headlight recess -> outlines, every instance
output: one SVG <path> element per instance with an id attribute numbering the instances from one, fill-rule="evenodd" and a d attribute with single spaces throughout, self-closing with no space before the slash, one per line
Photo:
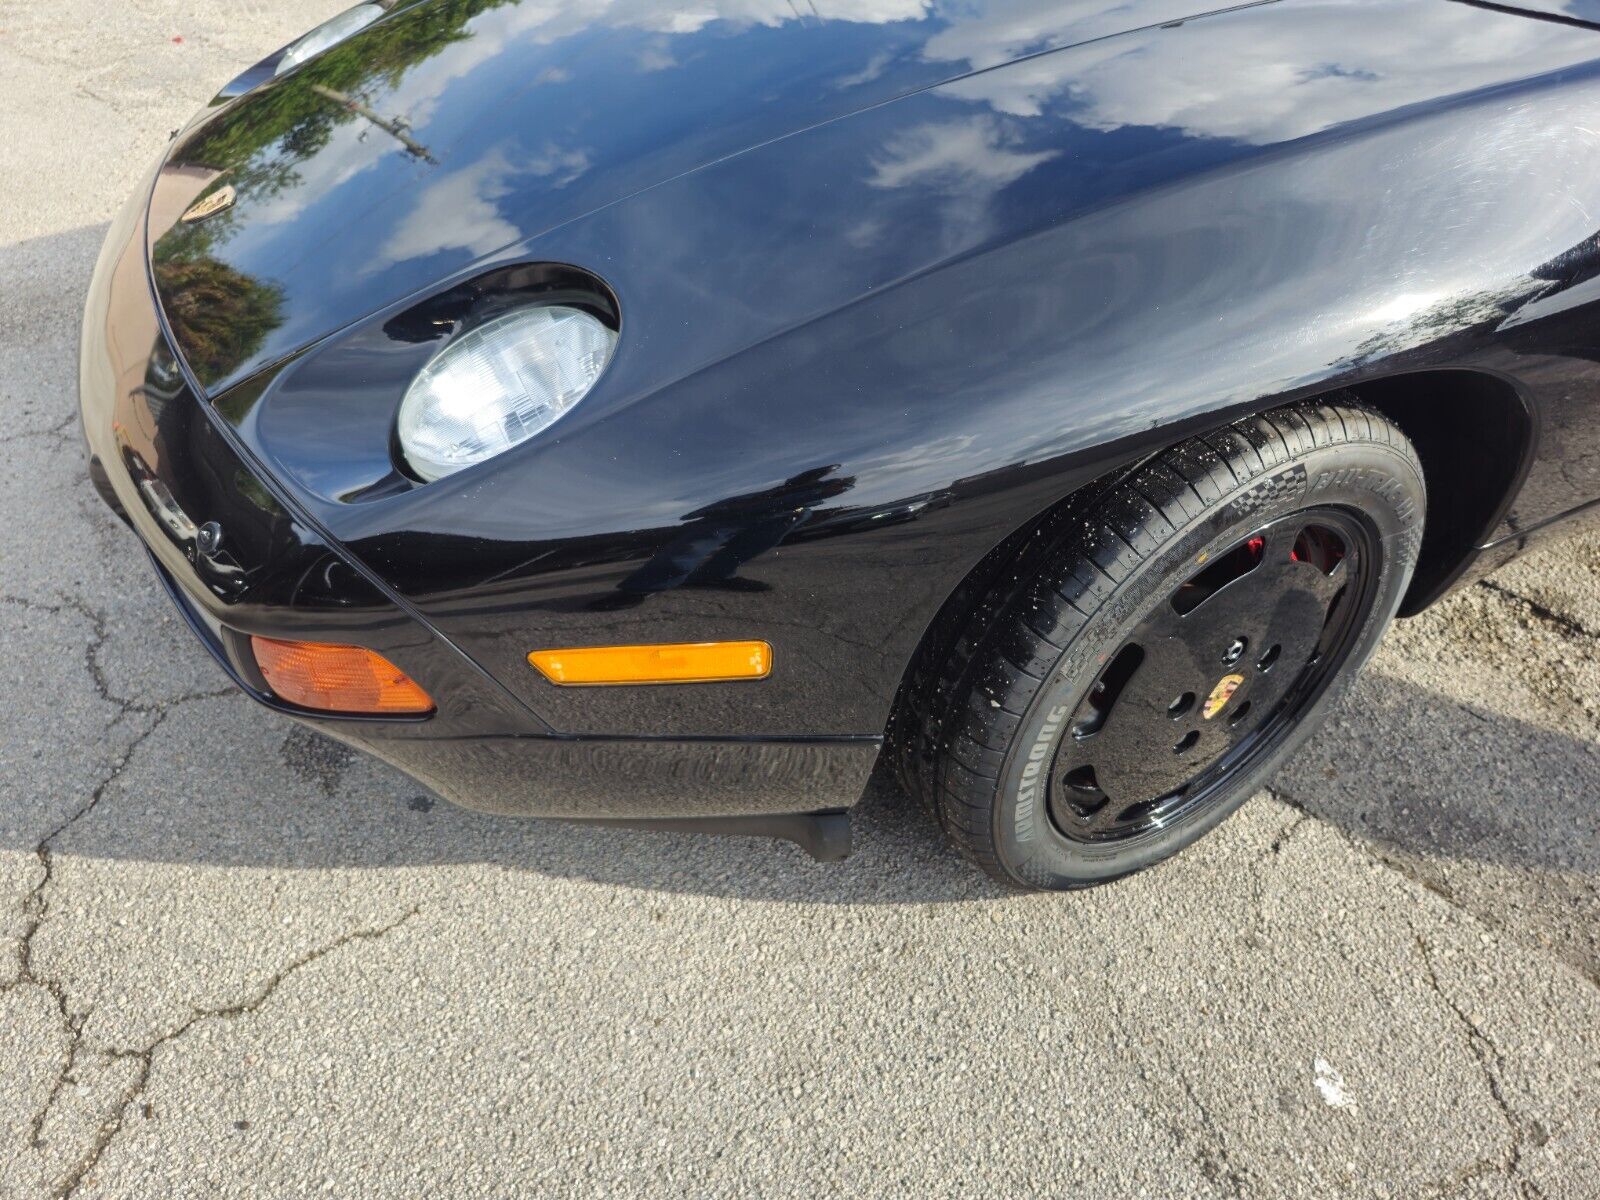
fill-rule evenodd
<path id="1" fill-rule="evenodd" d="M 561 304 L 519 308 L 495 317 L 456 336 L 423 367 L 403 397 L 398 414 L 398 442 L 412 473 L 429 482 L 498 455 L 548 428 L 583 398 L 607 367 L 617 340 L 617 333 L 588 312 Z"/>

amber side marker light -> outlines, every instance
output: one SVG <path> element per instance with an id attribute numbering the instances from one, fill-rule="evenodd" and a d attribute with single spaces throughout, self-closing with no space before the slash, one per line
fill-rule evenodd
<path id="1" fill-rule="evenodd" d="M 530 652 L 527 661 L 553 683 L 565 686 L 686 683 L 765 678 L 771 671 L 772 647 L 764 641 L 723 642 L 590 647 Z"/>
<path id="2" fill-rule="evenodd" d="M 435 706 L 425 690 L 381 655 L 359 646 L 280 640 L 252 636 L 251 647 L 261 673 L 276 696 L 292 704 L 321 711 L 365 715 L 416 715 L 431 712 Z"/>

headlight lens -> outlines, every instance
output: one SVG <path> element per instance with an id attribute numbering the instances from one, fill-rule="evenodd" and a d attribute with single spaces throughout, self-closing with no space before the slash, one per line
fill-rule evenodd
<path id="1" fill-rule="evenodd" d="M 418 477 L 431 481 L 504 452 L 552 425 L 587 393 L 605 369 L 616 343 L 616 333 L 587 312 L 564 306 L 525 308 L 497 317 L 455 339 L 423 368 L 402 399 L 398 420 L 399 441 L 407 461 Z"/>
<path id="2" fill-rule="evenodd" d="M 340 14 L 314 29 L 290 45 L 274 69 L 274 75 L 280 75 L 323 52 L 361 30 L 384 14 L 384 6 L 374 3 L 360 4 Z"/>

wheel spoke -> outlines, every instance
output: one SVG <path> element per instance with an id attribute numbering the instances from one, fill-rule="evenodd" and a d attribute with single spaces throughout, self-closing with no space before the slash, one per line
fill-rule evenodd
<path id="1" fill-rule="evenodd" d="M 1113 656 L 1074 715 L 1071 728 L 1073 737 L 1080 740 L 1097 736 L 1102 730 L 1125 690 L 1144 667 L 1146 652 L 1141 643 L 1129 641 Z"/>
<path id="2" fill-rule="evenodd" d="M 1263 531 L 1257 535 L 1264 539 L 1262 558 L 1263 565 L 1273 569 L 1282 569 L 1298 561 L 1295 557 L 1296 547 L 1302 531 L 1300 526 L 1293 524 L 1285 526 L 1276 526 Z"/>
<path id="3" fill-rule="evenodd" d="M 1326 572 L 1318 569 L 1310 585 L 1315 594 L 1326 604 L 1330 604 L 1348 582 L 1353 572 L 1348 559 L 1342 559 Z"/>

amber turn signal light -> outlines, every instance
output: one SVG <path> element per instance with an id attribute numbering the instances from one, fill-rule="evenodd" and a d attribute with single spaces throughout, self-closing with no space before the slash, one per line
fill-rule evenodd
<path id="1" fill-rule="evenodd" d="M 370 650 L 355 646 L 251 637 L 251 647 L 262 674 L 275 696 L 305 708 L 331 712 L 368 715 L 413 715 L 431 712 L 435 706 L 427 692 L 387 659 Z"/>
<path id="2" fill-rule="evenodd" d="M 564 686 L 685 683 L 764 678 L 771 672 L 772 647 L 764 641 L 588 647 L 530 652 L 527 661 L 553 683 Z"/>

